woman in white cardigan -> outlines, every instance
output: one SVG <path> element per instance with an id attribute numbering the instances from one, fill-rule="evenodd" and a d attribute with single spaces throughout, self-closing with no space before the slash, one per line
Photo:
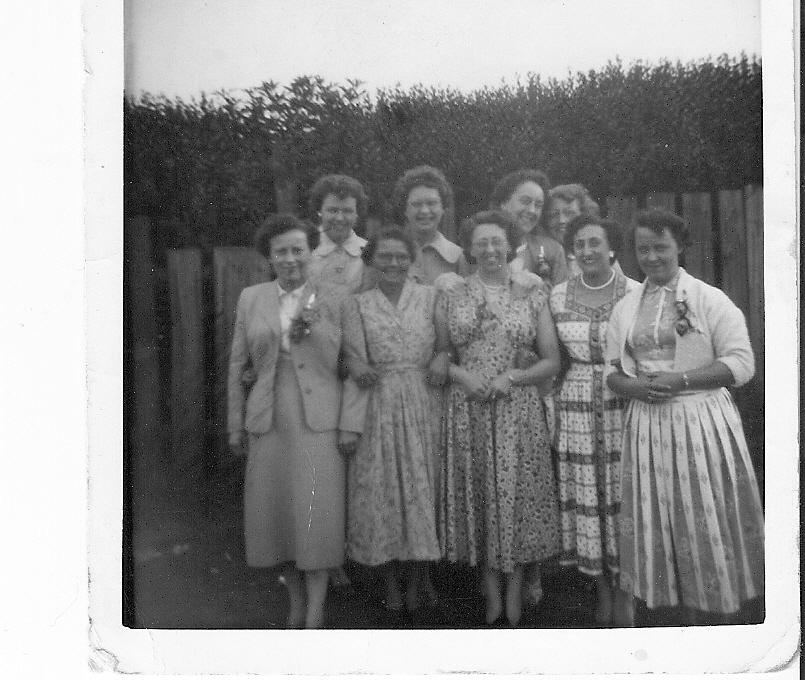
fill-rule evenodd
<path id="1" fill-rule="evenodd" d="M 607 339 L 608 383 L 612 390 L 631 399 L 625 411 L 622 446 L 622 502 L 620 520 L 620 587 L 646 603 L 647 608 L 680 607 L 680 622 L 726 622 L 744 602 L 763 595 L 764 525 L 758 489 L 739 414 L 726 387 L 744 385 L 754 374 L 754 359 L 743 314 L 721 291 L 689 275 L 677 262 L 688 238 L 684 221 L 673 213 L 658 208 L 638 213 L 634 235 L 637 260 L 647 278 L 643 285 L 623 298 L 611 313 Z"/>

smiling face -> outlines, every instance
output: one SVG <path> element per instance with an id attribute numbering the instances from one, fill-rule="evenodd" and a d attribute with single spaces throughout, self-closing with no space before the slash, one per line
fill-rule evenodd
<path id="1" fill-rule="evenodd" d="M 407 225 L 415 239 L 421 244 L 427 243 L 435 237 L 440 225 L 444 212 L 442 201 L 437 189 L 424 186 L 417 186 L 410 190 L 406 204 L 405 215 Z"/>
<path id="2" fill-rule="evenodd" d="M 498 225 L 493 223 L 483 223 L 475 227 L 472 234 L 470 253 L 478 262 L 479 271 L 488 275 L 496 275 L 507 263 L 507 256 L 511 250 L 507 238 L 506 231 Z"/>
<path id="3" fill-rule="evenodd" d="M 664 285 L 674 277 L 679 267 L 679 255 L 681 251 L 673 235 L 668 229 L 664 229 L 661 234 L 657 234 L 651 229 L 638 226 L 635 230 L 635 247 L 638 264 L 649 280 L 656 285 Z"/>
<path id="4" fill-rule="evenodd" d="M 302 230 L 294 229 L 278 235 L 270 240 L 270 260 L 280 286 L 285 290 L 292 290 L 302 285 L 306 280 L 307 266 L 310 260 L 311 254 L 308 244 L 307 235 Z"/>
<path id="5" fill-rule="evenodd" d="M 552 198 L 549 217 L 549 229 L 552 237 L 563 244 L 565 231 L 567 226 L 572 219 L 581 214 L 581 207 L 578 199 L 567 201 L 561 198 Z"/>
<path id="6" fill-rule="evenodd" d="M 589 277 L 595 279 L 608 276 L 611 270 L 609 253 L 610 249 L 605 229 L 599 225 L 591 224 L 578 230 L 573 239 L 573 252 L 577 262 L 583 273 Z"/>
<path id="7" fill-rule="evenodd" d="M 378 243 L 372 259 L 372 265 L 380 275 L 380 281 L 395 284 L 401 284 L 405 281 L 411 262 L 411 256 L 405 243 L 396 239 L 383 239 Z"/>
<path id="8" fill-rule="evenodd" d="M 322 231 L 336 244 L 341 244 L 349 237 L 355 227 L 358 218 L 356 197 L 351 196 L 340 198 L 334 194 L 328 194 L 322 202 L 320 211 Z"/>
<path id="9" fill-rule="evenodd" d="M 537 183 L 529 181 L 518 186 L 508 199 L 500 205 L 501 209 L 505 210 L 515 218 L 518 229 L 524 235 L 533 231 L 539 223 L 544 205 L 544 191 Z"/>

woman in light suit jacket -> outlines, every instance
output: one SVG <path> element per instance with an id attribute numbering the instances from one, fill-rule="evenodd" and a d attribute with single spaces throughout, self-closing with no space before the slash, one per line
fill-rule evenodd
<path id="1" fill-rule="evenodd" d="M 353 452 L 363 427 L 366 399 L 351 380 L 339 381 L 337 366 L 342 343 L 343 298 L 312 286 L 307 280 L 307 268 L 318 233 L 293 215 L 270 215 L 256 235 L 256 249 L 270 261 L 278 279 L 243 289 L 238 302 L 228 376 L 228 417 L 229 445 L 236 454 L 248 450 L 244 496 L 246 559 L 249 567 L 282 567 L 290 601 L 287 628 L 322 627 L 329 569 L 343 564 L 345 539 L 345 462 L 342 456 Z M 242 379 L 248 367 L 257 377 L 247 397 Z"/>
<path id="2" fill-rule="evenodd" d="M 623 297 L 611 314 L 607 335 L 606 358 L 615 370 L 607 377 L 610 389 L 630 399 L 624 414 L 622 442 L 622 499 L 620 519 L 620 587 L 646 603 L 647 607 L 680 607 L 681 622 L 727 623 L 743 602 L 763 595 L 763 516 L 757 483 L 739 415 L 726 387 L 744 385 L 754 374 L 754 359 L 743 314 L 721 291 L 689 275 L 677 261 L 687 241 L 687 229 L 682 219 L 667 210 L 655 209 L 638 213 L 634 239 L 638 263 L 648 277 L 642 286 Z"/>

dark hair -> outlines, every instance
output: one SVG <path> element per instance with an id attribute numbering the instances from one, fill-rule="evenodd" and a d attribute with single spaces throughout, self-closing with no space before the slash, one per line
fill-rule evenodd
<path id="1" fill-rule="evenodd" d="M 663 231 L 667 229 L 671 234 L 680 250 L 689 244 L 689 229 L 684 220 L 673 212 L 663 208 L 651 208 L 643 210 L 637 212 L 635 219 L 634 228 L 641 227 L 652 230 L 656 235 L 661 235 Z M 632 239 L 634 244 L 634 230 L 632 232 Z"/>
<path id="2" fill-rule="evenodd" d="M 440 196 L 445 215 L 454 209 L 453 189 L 442 172 L 436 168 L 426 165 L 421 165 L 406 171 L 395 183 L 392 194 L 392 220 L 397 223 L 405 224 L 405 214 L 408 197 L 412 190 L 417 187 L 422 186 L 437 190 Z"/>
<path id="3" fill-rule="evenodd" d="M 407 249 L 412 261 L 416 258 L 416 247 L 412 237 L 403 229 L 397 225 L 389 224 L 381 227 L 372 234 L 363 248 L 361 255 L 363 261 L 366 265 L 371 266 L 373 261 L 376 250 L 380 242 L 384 240 L 395 240 L 404 243 Z"/>
<path id="4" fill-rule="evenodd" d="M 471 254 L 472 237 L 476 227 L 482 224 L 496 224 L 505 232 L 509 247 L 509 252 L 507 256 L 507 262 L 511 262 L 514 258 L 519 244 L 519 234 L 514 220 L 508 213 L 502 210 L 481 211 L 462 221 L 460 228 L 460 239 L 467 261 L 471 264 L 475 264 L 475 259 Z"/>
<path id="5" fill-rule="evenodd" d="M 490 209 L 500 209 L 501 205 L 511 198 L 518 187 L 528 182 L 532 182 L 538 185 L 544 192 L 546 201 L 547 201 L 550 185 L 548 177 L 543 171 L 532 169 L 523 169 L 507 174 L 496 183 L 492 191 L 490 202 Z"/>
<path id="6" fill-rule="evenodd" d="M 328 174 L 317 179 L 310 190 L 308 202 L 308 206 L 311 216 L 319 211 L 325 198 L 331 194 L 342 200 L 351 197 L 355 198 L 358 217 L 361 222 L 367 214 L 368 199 L 362 184 L 357 180 L 349 176 L 341 174 Z"/>
<path id="7" fill-rule="evenodd" d="M 272 239 L 287 232 L 297 230 L 302 231 L 306 235 L 308 247 L 312 250 L 318 245 L 319 237 L 318 230 L 308 222 L 292 214 L 284 213 L 280 214 L 272 213 L 265 218 L 255 234 L 254 243 L 256 250 L 266 258 L 270 258 L 270 243 Z"/>
<path id="8" fill-rule="evenodd" d="M 550 201 L 557 199 L 563 200 L 571 204 L 574 201 L 578 201 L 581 213 L 600 217 L 600 208 L 598 204 L 590 195 L 587 189 L 581 184 L 572 184 L 558 185 L 550 189 L 548 197 L 548 207 L 550 207 Z"/>
<path id="9" fill-rule="evenodd" d="M 564 245 L 566 252 L 573 253 L 573 242 L 578 231 L 587 226 L 593 225 L 601 227 L 605 233 L 609 248 L 617 254 L 622 247 L 623 243 L 622 229 L 619 224 L 613 220 L 605 218 L 603 219 L 593 215 L 581 214 L 572 219 L 566 229 L 564 237 Z"/>

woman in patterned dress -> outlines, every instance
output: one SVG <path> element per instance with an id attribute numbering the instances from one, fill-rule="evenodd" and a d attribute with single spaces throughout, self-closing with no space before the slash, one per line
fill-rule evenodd
<path id="1" fill-rule="evenodd" d="M 419 588 L 425 584 L 428 562 L 440 559 L 441 553 L 436 528 L 435 507 L 438 426 L 433 414 L 438 411 L 440 399 L 427 382 L 428 365 L 434 357 L 435 333 L 433 322 L 434 289 L 406 278 L 416 252 L 412 238 L 400 228 L 384 228 L 371 237 L 363 252 L 364 262 L 377 272 L 377 286 L 352 297 L 344 333 L 362 354 L 361 362 L 351 361 L 349 370 L 359 385 L 371 388 L 365 424 L 365 434 L 348 468 L 348 557 L 364 565 L 383 566 L 386 608 L 399 612 L 404 605 L 399 583 L 404 575 L 406 580 L 404 603 L 409 613 L 419 606 Z"/>
<path id="2" fill-rule="evenodd" d="M 637 214 L 634 243 L 638 264 L 648 277 L 641 287 L 626 295 L 613 309 L 608 330 L 605 358 L 616 368 L 607 379 L 612 390 L 630 400 L 625 411 L 622 445 L 622 498 L 620 528 L 620 588 L 646 603 L 648 608 L 681 607 L 680 622 L 728 622 L 744 602 L 763 595 L 763 514 L 756 479 L 739 415 L 726 387 L 744 385 L 754 374 L 754 359 L 743 314 L 723 292 L 691 276 L 679 266 L 679 257 L 687 241 L 687 229 L 681 217 L 660 208 Z"/>
<path id="3" fill-rule="evenodd" d="M 439 296 L 436 309 L 436 325 L 440 348 L 447 348 L 457 362 L 449 367 L 450 386 L 446 398 L 440 537 L 448 560 L 483 566 L 487 624 L 492 624 L 505 617 L 512 626 L 520 623 L 524 565 L 554 556 L 560 549 L 559 518 L 547 431 L 537 384 L 559 370 L 558 344 L 543 288 L 536 275 L 513 284 L 508 264 L 514 255 L 512 244 L 517 242 L 516 226 L 508 214 L 501 211 L 487 211 L 476 214 L 462 230 L 462 242 L 479 269 L 460 286 L 453 286 Z M 521 354 L 535 347 L 540 360 L 524 369 Z M 501 588 L 505 574 L 505 604 Z"/>
<path id="4" fill-rule="evenodd" d="M 613 270 L 614 251 L 621 245 L 620 229 L 615 222 L 588 215 L 581 215 L 570 221 L 565 234 L 566 249 L 573 253 L 582 273 L 554 287 L 550 297 L 550 307 L 560 341 L 570 358 L 570 363 L 555 397 L 556 423 L 554 447 L 556 451 L 563 546 L 561 564 L 577 566 L 580 572 L 595 578 L 597 594 L 596 620 L 602 624 L 611 623 L 615 612 L 615 581 L 618 571 L 618 540 L 617 521 L 620 504 L 620 456 L 622 411 L 625 400 L 612 392 L 604 381 L 604 359 L 606 331 L 610 313 L 617 301 L 640 284 Z M 620 596 L 617 621 L 624 622 L 625 598 Z"/>

